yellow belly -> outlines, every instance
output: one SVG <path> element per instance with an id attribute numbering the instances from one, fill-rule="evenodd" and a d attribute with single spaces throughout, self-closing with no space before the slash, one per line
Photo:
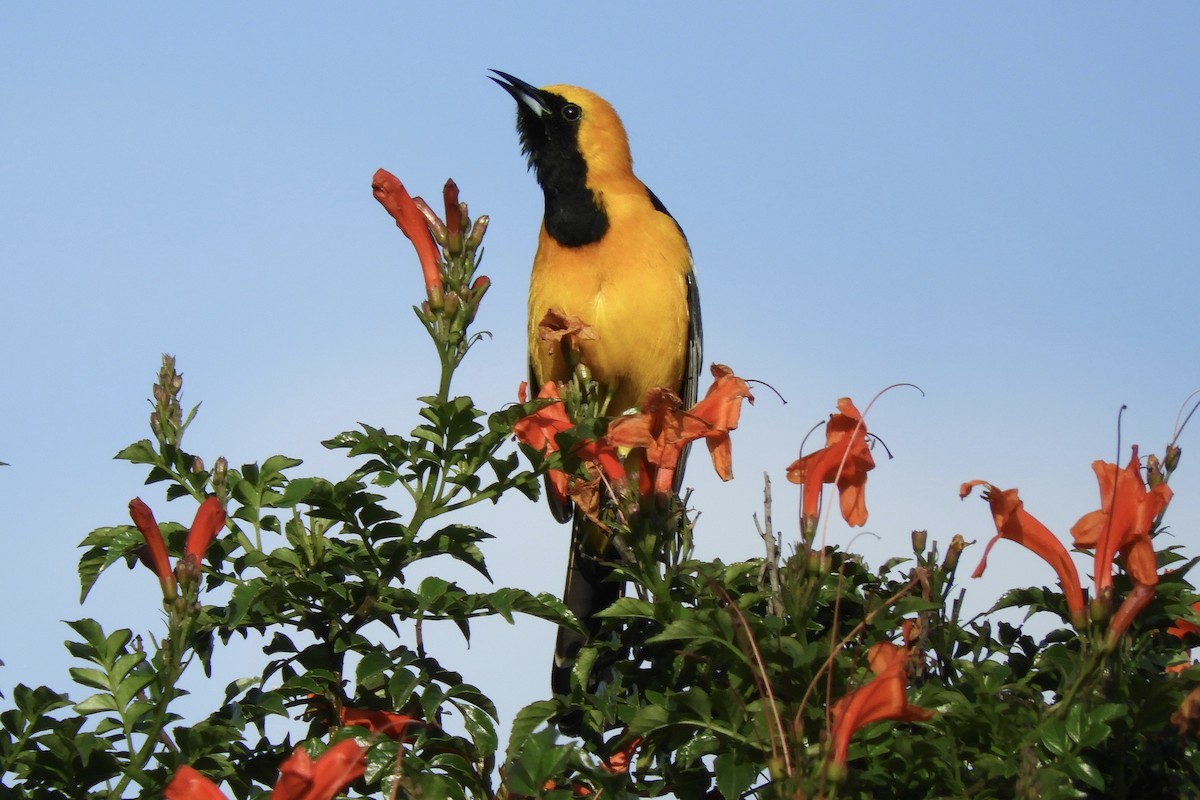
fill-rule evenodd
<path id="1" fill-rule="evenodd" d="M 575 248 L 561 247 L 542 231 L 532 273 L 529 300 L 529 330 L 531 359 L 538 382 L 568 380 L 568 368 L 559 349 L 548 355 L 538 336 L 538 325 L 551 308 L 579 318 L 593 329 L 597 339 L 580 342 L 581 357 L 596 379 L 614 394 L 608 413 L 617 414 L 640 404 L 647 389 L 661 386 L 680 391 L 687 345 L 688 316 L 686 276 L 691 268 L 690 252 L 673 219 L 650 208 L 647 200 L 646 210 L 609 208 L 610 226 L 606 236 L 597 243 Z"/>

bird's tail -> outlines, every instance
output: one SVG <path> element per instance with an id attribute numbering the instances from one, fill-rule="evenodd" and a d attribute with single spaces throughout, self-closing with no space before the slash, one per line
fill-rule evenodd
<path id="1" fill-rule="evenodd" d="M 623 581 L 610 579 L 614 570 L 604 562 L 612 561 L 614 556 L 606 534 L 576 507 L 572 528 L 572 534 L 563 599 L 564 604 L 572 611 L 584 628 L 585 635 L 560 627 L 558 631 L 551 676 L 551 687 L 555 694 L 568 694 L 570 690 L 570 677 L 581 647 L 595 635 L 599 628 L 599 621 L 595 619 L 595 614 L 607 608 L 624 594 Z M 587 687 L 592 690 L 600 679 L 600 675 L 594 672 Z"/>

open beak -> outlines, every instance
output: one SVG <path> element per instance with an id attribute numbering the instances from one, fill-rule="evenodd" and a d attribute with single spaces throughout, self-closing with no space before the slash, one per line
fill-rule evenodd
<path id="1" fill-rule="evenodd" d="M 489 70 L 500 77 L 487 76 L 504 89 L 520 104 L 528 108 L 536 117 L 543 117 L 550 114 L 550 110 L 543 101 L 541 91 L 530 84 L 502 71 L 494 70 Z"/>

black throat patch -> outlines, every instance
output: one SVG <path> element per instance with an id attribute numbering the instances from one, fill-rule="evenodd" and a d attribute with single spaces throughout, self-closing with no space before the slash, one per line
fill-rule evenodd
<path id="1" fill-rule="evenodd" d="M 559 244 L 569 247 L 577 247 L 597 242 L 607 232 L 609 220 L 601 202 L 586 184 L 587 164 L 580 151 L 578 141 L 579 119 L 567 120 L 562 111 L 569 103 L 559 95 L 542 92 L 540 98 L 550 111 L 549 115 L 541 116 L 523 104 L 518 104 L 517 127 L 523 149 L 543 191 L 545 200 L 544 222 L 547 233 Z"/>

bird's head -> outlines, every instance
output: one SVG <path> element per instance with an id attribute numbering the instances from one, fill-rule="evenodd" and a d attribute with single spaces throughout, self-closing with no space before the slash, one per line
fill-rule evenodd
<path id="1" fill-rule="evenodd" d="M 517 101 L 517 127 L 522 147 L 543 188 L 555 183 L 578 181 L 585 184 L 607 172 L 627 174 L 631 171 L 631 157 L 626 133 L 619 117 L 607 101 L 586 89 L 567 85 L 554 85 L 539 89 L 507 73 L 492 70 L 498 77 L 491 78 Z"/>

